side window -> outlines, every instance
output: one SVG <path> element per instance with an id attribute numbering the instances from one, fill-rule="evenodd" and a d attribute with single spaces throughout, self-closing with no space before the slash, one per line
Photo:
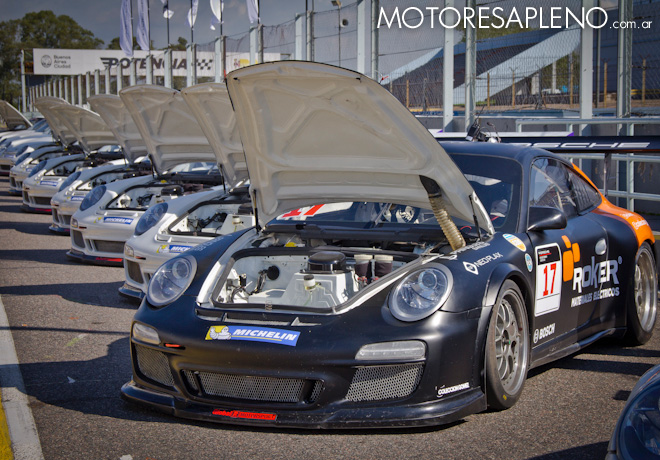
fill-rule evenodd
<path id="1" fill-rule="evenodd" d="M 581 214 L 594 208 L 601 204 L 602 199 L 599 193 L 582 177 L 578 174 L 572 171 L 569 171 L 570 180 L 574 193 L 577 206 L 577 212 Z"/>
<path id="2" fill-rule="evenodd" d="M 532 164 L 529 206 L 542 206 L 553 207 L 562 210 L 569 218 L 573 216 L 577 215 L 577 208 L 574 197 L 573 190 L 570 186 L 568 171 L 563 164 L 553 159 L 538 159 Z"/>

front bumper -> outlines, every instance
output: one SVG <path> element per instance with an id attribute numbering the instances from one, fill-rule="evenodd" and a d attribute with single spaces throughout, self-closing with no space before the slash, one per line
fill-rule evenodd
<path id="1" fill-rule="evenodd" d="M 359 307 L 341 315 L 319 316 L 232 312 L 218 312 L 217 322 L 208 318 L 209 311 L 196 311 L 193 298 L 188 298 L 154 312 L 144 300 L 135 317 L 135 321 L 157 329 L 160 344 L 152 345 L 131 337 L 132 380 L 122 387 L 123 398 L 184 418 L 234 424 L 305 428 L 339 428 L 425 426 L 449 423 L 487 408 L 481 385 L 482 341 L 477 339 L 479 314 L 438 312 L 422 324 L 402 323 L 394 320 L 385 305 L 386 295 L 378 297 L 373 305 Z M 365 344 L 413 339 L 424 342 L 427 348 L 426 358 L 411 360 L 356 360 L 356 352 Z M 277 329 L 282 333 L 299 332 L 297 344 L 288 346 L 263 340 L 211 340 L 211 325 L 215 331 L 230 322 L 231 334 L 242 334 L 235 328 L 252 330 Z"/>
<path id="2" fill-rule="evenodd" d="M 57 187 L 47 186 L 41 186 L 37 185 L 31 186 L 24 184 L 22 189 L 23 209 L 30 212 L 51 213 L 51 199 L 57 191 Z"/>
<path id="3" fill-rule="evenodd" d="M 124 244 L 134 232 L 134 225 L 140 216 L 135 216 L 128 218 L 133 225 L 110 223 L 104 219 L 111 216 L 95 214 L 78 219 L 78 226 L 70 228 L 71 244 L 71 250 L 66 254 L 70 258 L 81 261 L 105 265 L 122 266 L 124 254 Z"/>
<path id="4" fill-rule="evenodd" d="M 51 205 L 53 221 L 52 225 L 48 228 L 51 232 L 62 234 L 70 234 L 70 224 L 72 216 L 78 209 L 82 200 L 68 200 L 60 202 L 55 200 L 51 200 Z"/>

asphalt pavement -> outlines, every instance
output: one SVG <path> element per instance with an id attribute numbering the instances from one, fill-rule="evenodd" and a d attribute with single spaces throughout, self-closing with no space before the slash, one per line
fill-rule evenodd
<path id="1" fill-rule="evenodd" d="M 20 210 L 20 198 L 7 195 L 7 177 L 0 177 L 0 298 L 5 308 L 8 324 L 0 330 L 11 333 L 23 387 L 3 377 L 12 364 L 4 361 L 0 364 L 3 400 L 7 390 L 21 393 L 32 418 L 41 453 L 45 459 L 167 460 L 172 459 L 417 459 L 604 459 L 610 435 L 627 396 L 639 377 L 660 360 L 660 332 L 646 345 L 634 348 L 624 347 L 617 341 L 602 341 L 576 355 L 530 371 L 521 400 L 509 411 L 475 414 L 451 425 L 421 429 L 309 431 L 248 428 L 191 422 L 132 405 L 120 399 L 120 386 L 131 377 L 128 330 L 137 306 L 117 295 L 124 278 L 123 268 L 83 265 L 66 260 L 69 238 L 49 233 L 50 216 L 25 213 Z M 9 425 L 25 421 L 12 419 Z"/>

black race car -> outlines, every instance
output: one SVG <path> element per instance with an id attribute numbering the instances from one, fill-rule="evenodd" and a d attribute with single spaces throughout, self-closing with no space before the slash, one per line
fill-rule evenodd
<path id="1" fill-rule="evenodd" d="M 210 241 L 164 263 L 152 277 L 146 297 L 135 316 L 131 332 L 133 379 L 122 387 L 123 397 L 183 417 L 229 423 L 313 428 L 424 425 L 447 423 L 486 409 L 507 409 L 520 399 L 528 369 L 568 355 L 604 336 L 616 336 L 638 345 L 651 338 L 657 309 L 657 276 L 652 232 L 643 217 L 611 205 L 578 169 L 558 156 L 539 149 L 499 144 L 459 142 L 438 143 L 399 102 L 375 82 L 352 71 L 315 63 L 283 62 L 248 67 L 229 74 L 228 85 L 246 155 L 257 226 Z"/>

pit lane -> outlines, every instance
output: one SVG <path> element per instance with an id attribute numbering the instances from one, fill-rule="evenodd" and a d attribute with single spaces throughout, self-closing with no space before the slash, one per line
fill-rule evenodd
<path id="1" fill-rule="evenodd" d="M 136 306 L 116 293 L 125 280 L 122 268 L 78 264 L 67 259 L 64 253 L 70 248 L 69 237 L 49 233 L 50 216 L 21 212 L 20 198 L 7 195 L 8 179 L 0 176 L 0 294 L 15 345 L 29 408 L 33 415 L 44 459 L 220 459 L 239 458 L 262 459 L 406 458 L 519 459 L 603 459 L 611 432 L 628 394 L 639 377 L 660 360 L 660 331 L 642 348 L 622 348 L 617 342 L 600 342 L 581 353 L 532 371 L 519 403 L 507 412 L 476 414 L 452 425 L 425 429 L 306 431 L 247 428 L 190 422 L 131 405 L 121 400 L 119 389 L 131 377 L 127 331 Z M 4 388 L 13 382 L 2 382 Z"/>

